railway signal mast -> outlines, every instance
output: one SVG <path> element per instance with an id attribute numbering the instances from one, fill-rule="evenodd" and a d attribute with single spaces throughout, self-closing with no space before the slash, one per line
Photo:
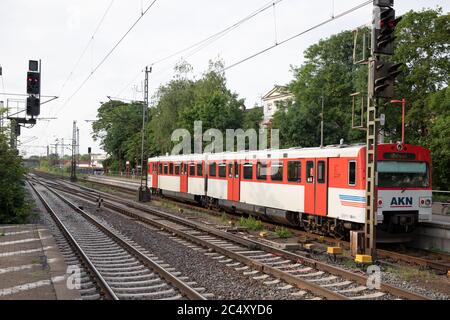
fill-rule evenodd
<path id="1" fill-rule="evenodd" d="M 41 65 L 40 61 L 30 60 L 29 63 L 29 70 L 27 73 L 27 94 L 29 95 L 26 100 L 26 113 L 32 117 L 38 116 L 40 113 L 40 89 L 41 85 L 40 83 L 41 75 L 40 73 Z"/>
<path id="2" fill-rule="evenodd" d="M 394 0 L 374 0 L 373 5 L 373 17 L 371 35 L 371 55 L 368 61 L 369 70 L 368 79 L 368 89 L 366 123 L 367 132 L 366 147 L 366 205 L 366 214 L 364 234 L 364 240 L 365 254 L 375 258 L 376 254 L 376 243 L 377 187 L 377 152 L 379 117 L 379 111 L 380 99 L 391 99 L 393 95 L 394 82 L 395 78 L 400 72 L 399 68 L 401 64 L 396 64 L 386 61 L 380 60 L 380 55 L 393 55 L 394 51 L 395 27 L 401 18 L 395 18 L 395 10 L 392 8 Z"/>

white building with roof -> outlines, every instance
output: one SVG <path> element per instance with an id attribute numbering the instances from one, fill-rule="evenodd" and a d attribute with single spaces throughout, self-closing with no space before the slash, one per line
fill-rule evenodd
<path id="1" fill-rule="evenodd" d="M 263 113 L 264 114 L 262 124 L 263 127 L 267 127 L 274 115 L 277 110 L 277 103 L 284 101 L 294 101 L 295 97 L 288 89 L 286 86 L 275 85 L 273 88 L 262 97 Z"/>

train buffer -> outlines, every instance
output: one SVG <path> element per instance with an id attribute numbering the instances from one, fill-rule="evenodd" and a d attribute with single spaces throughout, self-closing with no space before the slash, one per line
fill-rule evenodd
<path id="1" fill-rule="evenodd" d="M 371 255 L 357 254 L 355 258 L 355 262 L 361 264 L 371 264 L 373 262 L 372 257 Z"/>
<path id="2" fill-rule="evenodd" d="M 312 243 L 306 243 L 308 244 L 304 244 L 303 246 L 306 251 L 311 254 L 315 253 L 314 252 L 315 245 Z"/>
<path id="3" fill-rule="evenodd" d="M 328 247 L 327 248 L 327 252 L 329 259 L 331 259 L 334 261 L 336 261 L 338 256 L 342 256 L 343 250 L 342 251 L 342 247 L 337 246 L 333 247 L 334 246 L 330 246 Z"/>

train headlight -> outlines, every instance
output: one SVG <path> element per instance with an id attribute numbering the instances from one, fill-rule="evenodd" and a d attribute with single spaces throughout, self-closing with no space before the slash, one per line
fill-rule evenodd
<path id="1" fill-rule="evenodd" d="M 432 202 L 431 197 L 420 197 L 419 200 L 419 207 L 428 208 L 430 208 L 432 206 Z"/>
<path id="2" fill-rule="evenodd" d="M 377 200 L 377 207 L 379 208 L 383 207 L 383 202 L 382 198 L 379 197 Z"/>

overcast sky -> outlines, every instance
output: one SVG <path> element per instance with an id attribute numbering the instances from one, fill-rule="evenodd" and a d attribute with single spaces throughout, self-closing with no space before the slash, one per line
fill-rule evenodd
<path id="1" fill-rule="evenodd" d="M 58 95 L 59 98 L 42 106 L 40 117 L 57 117 L 57 120 L 39 121 L 32 129 L 23 129 L 20 140 L 25 143 L 21 150 L 26 150 L 26 157 L 35 154 L 45 154 L 45 148 L 39 147 L 54 143 L 56 138 L 70 139 L 72 134 L 72 121 L 77 119 L 80 130 L 80 153 L 87 153 L 88 146 L 92 146 L 94 152 L 102 152 L 99 145 L 91 139 L 91 123 L 84 121 L 95 119 L 97 109 L 102 101 L 107 101 L 107 96 L 119 96 L 130 99 L 142 99 L 142 94 L 132 89 L 134 85 L 141 87 L 143 75 L 140 70 L 156 61 L 207 37 L 231 25 L 270 2 L 266 0 L 157 0 L 153 7 L 148 11 L 104 63 L 72 98 L 68 99 L 153 0 L 114 0 L 109 10 L 85 54 L 64 87 L 65 82 L 112 0 L 26 0 L 1 0 L 0 5 L 0 64 L 3 68 L 3 76 L 0 80 L 0 92 L 26 93 L 26 74 L 29 59 L 42 59 L 42 95 Z M 193 67 L 193 76 L 199 76 L 208 67 L 208 60 L 220 57 L 229 65 L 262 49 L 327 19 L 363 2 L 363 0 L 283 0 L 270 9 L 254 17 L 223 37 L 194 54 L 184 57 Z M 300 65 L 303 60 L 303 50 L 320 39 L 342 31 L 352 29 L 370 22 L 372 5 L 368 5 L 344 17 L 338 19 L 233 68 L 226 71 L 228 86 L 242 97 L 249 108 L 260 101 L 260 97 L 276 84 L 287 84 L 292 78 L 290 65 Z M 167 82 L 173 77 L 173 65 L 184 56 L 179 54 L 171 59 L 154 65 L 149 84 L 151 96 L 159 86 Z M 396 15 L 412 10 L 441 6 L 445 12 L 449 12 L 450 2 L 442 0 L 395 0 Z M 17 99 L 24 98 L 0 95 L 0 100 Z M 16 107 L 18 103 L 23 109 L 24 103 L 10 101 L 10 106 Z"/>

